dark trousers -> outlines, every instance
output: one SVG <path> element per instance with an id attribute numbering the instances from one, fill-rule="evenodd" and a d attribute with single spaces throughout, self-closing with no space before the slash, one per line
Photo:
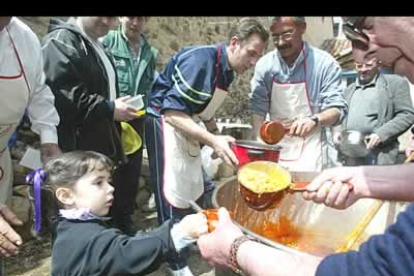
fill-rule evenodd
<path id="1" fill-rule="evenodd" d="M 378 153 L 374 148 L 367 156 L 363 157 L 358 157 L 360 158 L 354 157 L 350 157 L 346 156 L 345 159 L 344 165 L 347 166 L 353 166 L 372 165 L 378 165 Z"/>
<path id="2" fill-rule="evenodd" d="M 145 121 L 145 125 L 146 133 L 145 131 L 147 145 L 148 157 L 150 169 L 150 180 L 153 190 L 157 209 L 158 221 L 160 224 L 169 219 L 181 220 L 185 215 L 196 213 L 190 208 L 184 209 L 176 208 L 168 203 L 163 194 L 164 176 L 163 177 L 164 167 L 164 142 L 162 120 L 160 118 L 147 114 Z M 175 270 L 177 270 L 187 266 L 187 262 L 189 251 L 187 247 L 180 252 L 180 261 L 172 263 L 167 260 L 168 266 Z M 204 205 L 204 199 L 202 195 L 196 202 L 203 207 Z"/>
<path id="3" fill-rule="evenodd" d="M 139 178 L 141 173 L 142 159 L 143 145 L 139 150 L 131 154 L 127 155 L 128 161 L 126 164 L 120 166 L 115 170 L 114 177 L 115 188 L 114 195 L 114 200 L 111 213 L 114 218 L 116 225 L 122 229 L 126 222 L 127 224 L 134 212 L 135 200 L 137 195 Z M 128 122 L 141 137 L 144 141 L 144 119 L 142 118 L 134 120 Z"/>

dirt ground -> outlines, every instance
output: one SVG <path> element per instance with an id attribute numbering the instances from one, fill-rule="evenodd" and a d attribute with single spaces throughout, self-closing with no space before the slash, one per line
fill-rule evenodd
<path id="1" fill-rule="evenodd" d="M 24 244 L 17 257 L 10 258 L 5 261 L 5 270 L 7 276 L 43 276 L 50 275 L 51 245 L 49 239 L 38 240 L 32 239 Z M 195 276 L 215 276 L 214 268 L 201 258 L 199 253 L 191 251 L 189 262 L 190 268 Z M 157 225 L 156 218 L 156 213 L 144 213 L 139 210 L 135 212 L 134 221 L 138 228 L 145 230 L 153 228 Z M 158 270 L 148 275 L 149 276 L 163 276 L 168 275 L 164 264 Z"/>

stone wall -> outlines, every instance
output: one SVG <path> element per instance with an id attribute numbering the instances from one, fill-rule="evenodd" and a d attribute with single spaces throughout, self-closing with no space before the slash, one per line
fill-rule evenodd
<path id="1" fill-rule="evenodd" d="M 172 55 L 184 46 L 195 45 L 210 45 L 227 40 L 227 35 L 231 27 L 232 23 L 241 17 L 151 17 L 147 25 L 145 32 L 151 44 L 159 50 L 157 70 L 161 71 Z M 239 119 L 243 121 L 247 121 L 247 107 L 248 95 L 250 88 L 250 80 L 253 74 L 253 69 L 250 69 L 242 75 L 237 75 L 230 89 L 231 94 L 216 114 L 217 118 Z M 41 40 L 46 33 L 48 28 L 50 17 L 21 17 L 21 19 L 31 27 Z M 263 24 L 268 25 L 268 17 L 257 17 Z M 54 17 L 65 20 L 69 17 Z"/>

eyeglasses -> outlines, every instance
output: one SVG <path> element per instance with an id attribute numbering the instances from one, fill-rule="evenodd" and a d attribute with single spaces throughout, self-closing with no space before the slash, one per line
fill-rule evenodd
<path id="1" fill-rule="evenodd" d="M 282 34 L 272 34 L 272 38 L 274 42 L 278 42 L 280 38 L 285 41 L 288 41 L 292 39 L 292 37 L 296 30 L 296 28 L 291 31 L 287 32 L 286 32 Z"/>
<path id="2" fill-rule="evenodd" d="M 363 24 L 365 20 L 365 17 L 351 17 L 345 24 L 343 27 L 343 33 L 345 34 L 346 38 L 350 40 L 356 47 L 363 49 L 367 49 L 369 44 L 370 39 L 369 38 L 367 34 L 360 29 Z"/>
<path id="3" fill-rule="evenodd" d="M 369 70 L 373 68 L 375 66 L 379 64 L 379 60 L 378 62 L 377 58 L 374 58 L 366 62 L 362 63 L 355 62 L 355 66 L 357 70 L 362 70 L 365 65 L 365 68 Z"/>

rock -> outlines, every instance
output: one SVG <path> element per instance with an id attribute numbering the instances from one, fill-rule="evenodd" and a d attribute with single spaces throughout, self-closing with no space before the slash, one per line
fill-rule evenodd
<path id="1" fill-rule="evenodd" d="M 143 190 L 139 190 L 136 199 L 136 206 L 139 208 L 147 202 L 151 195 L 151 193 L 146 189 L 141 189 Z"/>
<path id="2" fill-rule="evenodd" d="M 144 177 L 142 176 L 140 176 L 139 179 L 138 186 L 139 190 L 140 190 L 146 187 L 147 185 L 147 183 Z"/>
<path id="3" fill-rule="evenodd" d="M 29 199 L 25 196 L 17 195 L 13 195 L 15 196 L 12 196 L 11 204 L 11 208 L 15 213 L 19 219 L 23 221 L 26 225 L 29 222 L 30 218 L 30 204 Z"/>
<path id="4" fill-rule="evenodd" d="M 154 194 L 152 192 L 151 196 L 145 204 L 141 206 L 141 210 L 146 213 L 151 213 L 156 211 L 156 207 L 155 198 Z"/>

